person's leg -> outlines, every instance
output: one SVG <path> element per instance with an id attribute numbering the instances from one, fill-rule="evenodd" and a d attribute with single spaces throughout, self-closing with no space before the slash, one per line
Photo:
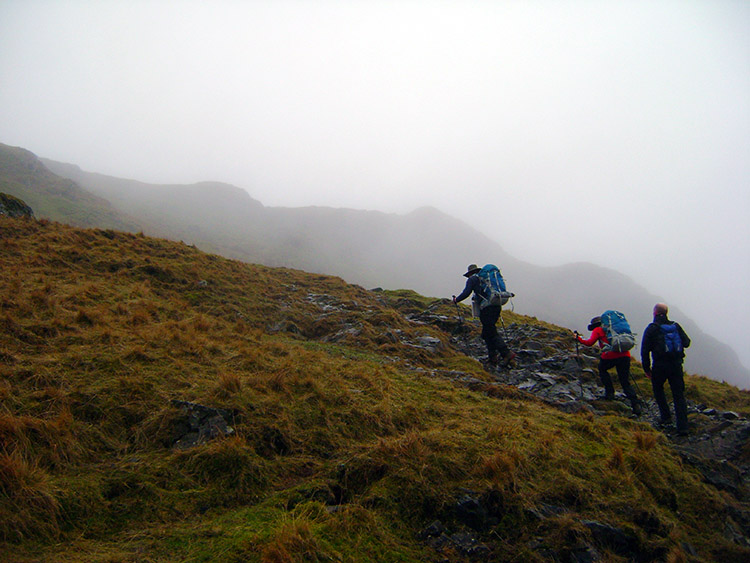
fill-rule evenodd
<path id="1" fill-rule="evenodd" d="M 490 362 L 495 363 L 497 360 L 498 351 L 497 341 L 499 337 L 496 326 L 496 323 L 499 317 L 499 311 L 497 307 L 486 307 L 480 311 L 480 321 L 482 325 L 482 331 L 481 336 L 486 345 Z"/>
<path id="2" fill-rule="evenodd" d="M 684 392 L 685 388 L 682 366 L 676 362 L 673 366 L 670 366 L 669 379 L 668 379 L 673 397 L 676 420 L 676 426 L 678 433 L 687 433 L 688 429 L 687 410 L 687 406 Z"/>
<path id="3" fill-rule="evenodd" d="M 605 390 L 605 400 L 614 400 L 614 389 L 612 381 L 608 371 L 610 369 L 615 365 L 612 360 L 600 358 L 598 367 L 600 378 Z"/>
<path id="4" fill-rule="evenodd" d="M 652 369 L 652 375 L 651 380 L 654 397 L 660 412 L 661 423 L 668 423 L 671 419 L 671 415 L 664 391 L 664 384 L 667 378 L 665 372 L 664 367 L 655 363 Z"/>
<path id="5" fill-rule="evenodd" d="M 619 358 L 615 359 L 615 364 L 619 381 L 625 394 L 629 400 L 634 414 L 639 415 L 641 412 L 640 404 L 635 391 L 630 381 L 630 356 Z"/>
<path id="6" fill-rule="evenodd" d="M 487 345 L 489 355 L 491 359 L 498 355 L 504 358 L 508 358 L 509 350 L 504 340 L 497 330 L 496 324 L 500 316 L 501 310 L 501 306 L 488 306 L 480 312 L 480 320 L 482 323 L 482 337 Z"/>

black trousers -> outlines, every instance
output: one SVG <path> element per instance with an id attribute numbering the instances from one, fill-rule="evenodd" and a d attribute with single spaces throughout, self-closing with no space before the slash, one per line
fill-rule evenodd
<path id="1" fill-rule="evenodd" d="M 504 340 L 500 335 L 497 330 L 496 324 L 500 317 L 501 306 L 488 306 L 481 310 L 479 318 L 482 325 L 482 331 L 481 335 L 486 344 L 489 358 L 491 359 L 498 354 L 503 358 L 507 356 L 509 352 L 508 348 Z"/>
<path id="2" fill-rule="evenodd" d="M 652 367 L 652 375 L 651 380 L 654 397 L 658 405 L 662 422 L 671 418 L 670 409 L 665 395 L 664 386 L 668 381 L 672 393 L 676 418 L 676 426 L 678 431 L 687 431 L 687 406 L 684 392 L 685 388 L 682 363 L 678 361 L 655 361 Z"/>
<path id="3" fill-rule="evenodd" d="M 636 407 L 638 400 L 635 391 L 630 382 L 630 375 L 629 370 L 631 357 L 627 356 L 613 359 L 607 359 L 601 358 L 598 366 L 600 378 L 605 389 L 605 393 L 607 397 L 614 398 L 614 387 L 610 376 L 608 370 L 615 366 L 619 381 L 625 394 L 631 403 L 631 407 Z"/>

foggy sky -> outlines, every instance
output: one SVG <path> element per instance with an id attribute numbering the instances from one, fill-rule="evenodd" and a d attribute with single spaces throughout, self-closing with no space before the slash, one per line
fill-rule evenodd
<path id="1" fill-rule="evenodd" d="M 750 367 L 746 328 L 750 313 L 750 181 L 750 2 L 740 1 L 395 2 L 185 1 L 165 2 L 0 0 L 0 142 L 28 149 L 39 156 L 79 165 L 83 170 L 156 183 L 191 183 L 208 179 L 235 184 L 267 206 L 323 205 L 403 213 L 427 204 L 472 224 L 517 257 L 542 266 L 586 260 L 619 270 L 692 317 L 704 330 L 730 344 Z M 493 261 L 478 248 L 466 248 L 467 263 Z"/>

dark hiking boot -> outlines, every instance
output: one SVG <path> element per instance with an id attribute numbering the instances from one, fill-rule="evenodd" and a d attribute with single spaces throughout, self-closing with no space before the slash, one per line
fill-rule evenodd
<path id="1" fill-rule="evenodd" d="M 638 402 L 632 406 L 632 411 L 635 416 L 639 416 L 641 415 L 643 411 L 641 406 Z"/>
<path id="2" fill-rule="evenodd" d="M 488 363 L 493 366 L 497 366 L 499 359 L 499 354 L 496 352 L 488 356 Z"/>
<path id="3" fill-rule="evenodd" d="M 517 356 L 515 352 L 510 352 L 504 359 L 502 365 L 503 367 L 507 367 L 515 360 L 516 356 Z"/>

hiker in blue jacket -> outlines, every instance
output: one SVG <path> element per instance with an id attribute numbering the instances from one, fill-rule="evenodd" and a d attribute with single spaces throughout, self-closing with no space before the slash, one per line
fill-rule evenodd
<path id="1" fill-rule="evenodd" d="M 481 306 L 484 297 L 478 274 L 481 270 L 476 264 L 470 264 L 464 276 L 468 278 L 464 290 L 457 296 L 453 296 L 453 302 L 458 303 L 465 299 L 473 292 L 473 311 L 479 310 L 479 316 L 482 327 L 481 335 L 487 347 L 489 364 L 497 365 L 501 357 L 503 367 L 507 367 L 515 358 L 516 354 L 510 351 L 504 340 L 497 331 L 496 324 L 500 317 L 501 305 L 491 305 Z"/>
<path id="2" fill-rule="evenodd" d="M 688 435 L 687 407 L 684 392 L 685 388 L 683 370 L 684 349 L 690 346 L 690 339 L 679 324 L 671 321 L 667 318 L 668 308 L 665 303 L 657 303 L 653 310 L 653 322 L 648 325 L 644 332 L 641 349 L 641 361 L 646 376 L 651 380 L 654 396 L 661 415 L 660 424 L 665 425 L 671 422 L 671 415 L 664 391 L 664 384 L 668 381 L 672 393 L 675 411 L 677 432 L 681 435 Z"/>

